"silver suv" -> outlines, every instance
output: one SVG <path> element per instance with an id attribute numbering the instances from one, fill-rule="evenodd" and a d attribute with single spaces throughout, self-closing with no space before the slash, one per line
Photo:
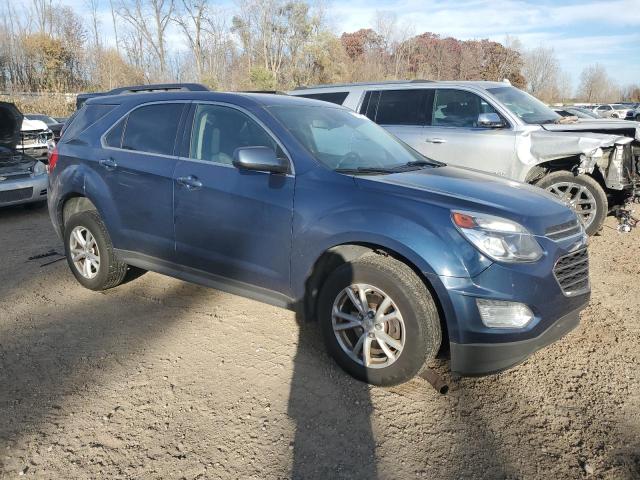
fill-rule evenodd
<path id="1" fill-rule="evenodd" d="M 374 120 L 425 156 L 450 164 L 484 171 L 539 186 L 558 196 L 576 211 L 590 235 L 601 228 L 610 206 L 621 204 L 636 194 L 637 171 L 640 154 L 640 124 L 623 120 L 581 119 L 563 118 L 534 97 L 506 83 L 481 81 L 411 81 L 397 82 L 367 83 L 302 87 L 287 93 L 344 105 Z"/>

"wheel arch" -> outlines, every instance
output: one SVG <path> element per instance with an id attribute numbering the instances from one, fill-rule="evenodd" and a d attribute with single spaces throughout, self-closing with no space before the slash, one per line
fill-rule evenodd
<path id="1" fill-rule="evenodd" d="M 559 159 L 550 160 L 536 165 L 529 171 L 524 181 L 534 185 L 546 175 L 558 171 L 564 171 L 572 172 L 575 167 L 579 166 L 580 162 L 580 158 L 576 155 Z M 593 172 L 584 174 L 591 177 L 598 182 L 606 193 L 608 190 L 604 176 L 599 166 L 596 165 Z"/>
<path id="2" fill-rule="evenodd" d="M 302 308 L 298 311 L 304 315 L 304 320 L 315 320 L 319 293 L 325 281 L 334 270 L 343 264 L 354 261 L 366 255 L 377 255 L 388 256 L 408 266 L 424 284 L 429 291 L 437 307 L 442 335 L 441 348 L 449 345 L 447 322 L 444 308 L 435 287 L 423 270 L 406 256 L 386 246 L 364 242 L 351 242 L 335 245 L 325 250 L 315 261 L 305 282 L 304 295 L 302 302 Z"/>

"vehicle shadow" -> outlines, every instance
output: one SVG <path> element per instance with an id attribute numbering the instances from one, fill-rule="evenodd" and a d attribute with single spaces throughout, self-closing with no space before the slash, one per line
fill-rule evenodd
<path id="1" fill-rule="evenodd" d="M 361 478 L 378 479 L 376 460 L 376 444 L 371 423 L 373 411 L 369 385 L 354 379 L 339 369 L 325 351 L 317 318 L 306 318 L 299 313 L 296 318 L 299 325 L 299 335 L 289 396 L 288 415 L 295 423 L 295 435 L 290 447 L 293 451 L 291 479 L 356 479 Z"/>

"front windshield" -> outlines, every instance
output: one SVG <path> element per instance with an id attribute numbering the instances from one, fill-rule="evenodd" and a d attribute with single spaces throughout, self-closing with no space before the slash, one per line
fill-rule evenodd
<path id="1" fill-rule="evenodd" d="M 555 112 L 539 100 L 525 92 L 513 87 L 505 86 L 507 87 L 501 87 L 486 89 L 492 94 L 510 110 L 514 114 L 524 122 L 528 124 L 542 124 L 555 123 L 562 117 Z"/>
<path id="2" fill-rule="evenodd" d="M 428 159 L 401 142 L 385 130 L 367 118 L 349 110 L 324 106 L 273 106 L 268 109 L 304 146 L 317 160 L 332 170 L 345 171 L 386 170 L 393 171 L 404 167 L 431 166 L 440 165 L 439 163 Z"/>
<path id="3" fill-rule="evenodd" d="M 45 124 L 50 125 L 57 123 L 54 119 L 46 115 L 34 114 L 36 115 L 30 114 L 32 115 L 28 115 L 28 118 L 32 120 L 36 120 L 43 121 Z"/>
<path id="4" fill-rule="evenodd" d="M 577 108 L 573 109 L 567 109 L 567 111 L 573 114 L 579 118 L 587 119 L 591 119 L 598 118 L 598 116 L 587 110 L 584 110 Z"/>

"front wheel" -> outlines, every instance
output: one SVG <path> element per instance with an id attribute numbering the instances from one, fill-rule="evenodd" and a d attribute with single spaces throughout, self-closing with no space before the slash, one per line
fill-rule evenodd
<path id="1" fill-rule="evenodd" d="M 548 174 L 535 184 L 559 197 L 565 204 L 574 210 L 581 221 L 588 235 L 593 235 L 601 229 L 608 212 L 608 203 L 605 191 L 597 181 L 588 175 L 583 174 L 575 175 L 568 171 L 558 171 Z"/>
<path id="2" fill-rule="evenodd" d="M 326 347 L 331 355 L 341 367 L 357 379 L 376 385 L 395 385 L 409 380 L 419 373 L 428 361 L 435 357 L 441 343 L 441 330 L 438 312 L 430 292 L 420 278 L 405 264 L 390 257 L 371 254 L 353 262 L 341 265 L 329 277 L 323 286 L 319 299 L 318 312 Z"/>

